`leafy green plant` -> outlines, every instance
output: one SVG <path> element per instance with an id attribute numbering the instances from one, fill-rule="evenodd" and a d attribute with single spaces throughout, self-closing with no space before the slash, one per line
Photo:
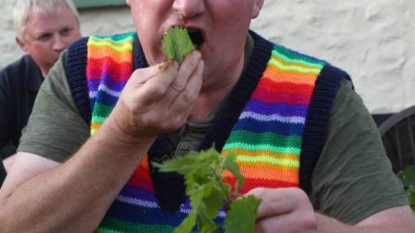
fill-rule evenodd
<path id="1" fill-rule="evenodd" d="M 242 196 L 239 191 L 245 179 L 240 172 L 239 167 L 235 162 L 235 153 L 230 153 L 222 156 L 213 148 L 200 152 L 191 152 L 184 156 L 175 158 L 162 163 L 152 163 L 162 172 L 176 172 L 184 176 L 186 187 L 186 193 L 189 197 L 192 211 L 175 230 L 176 233 L 190 233 L 196 224 L 199 232 L 206 233 L 211 233 L 218 232 L 223 227 L 227 233 L 250 233 L 254 230 L 256 215 L 260 200 L 251 195 L 247 196 Z M 217 215 L 220 208 L 224 207 L 224 205 L 229 206 L 223 226 L 217 225 L 213 220 Z M 228 170 L 237 180 L 234 187 L 224 182 L 223 171 Z"/>
<path id="2" fill-rule="evenodd" d="M 167 56 L 168 59 L 174 59 L 180 64 L 188 53 L 195 48 L 190 37 L 188 33 L 187 28 L 183 27 L 176 26 L 168 29 L 167 33 L 164 36 L 162 40 L 163 47 L 162 49 L 163 53 Z"/>
<path id="3" fill-rule="evenodd" d="M 404 170 L 399 173 L 398 172 L 398 177 L 399 177 L 405 189 L 405 191 L 407 195 L 409 203 L 411 207 L 415 214 L 415 166 L 407 166 Z"/>

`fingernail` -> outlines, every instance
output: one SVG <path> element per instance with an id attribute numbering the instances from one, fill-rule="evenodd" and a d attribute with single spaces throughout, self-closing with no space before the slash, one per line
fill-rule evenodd
<path id="1" fill-rule="evenodd" d="M 179 68 L 179 65 L 177 61 L 174 61 L 173 64 L 175 68 Z"/>
<path id="2" fill-rule="evenodd" d="M 197 50 L 193 50 L 192 54 L 194 58 L 200 58 L 201 57 L 201 53 Z"/>

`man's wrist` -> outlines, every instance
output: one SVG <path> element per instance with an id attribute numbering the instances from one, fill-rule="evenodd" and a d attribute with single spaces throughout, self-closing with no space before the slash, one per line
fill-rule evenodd
<path id="1" fill-rule="evenodd" d="M 105 133 L 113 137 L 118 141 L 126 146 L 130 145 L 136 147 L 141 145 L 144 146 L 151 145 L 154 141 L 157 138 L 153 137 L 138 137 L 129 133 L 122 129 L 119 124 L 116 118 L 113 114 L 110 114 L 109 116 L 100 129 L 107 131 Z"/>

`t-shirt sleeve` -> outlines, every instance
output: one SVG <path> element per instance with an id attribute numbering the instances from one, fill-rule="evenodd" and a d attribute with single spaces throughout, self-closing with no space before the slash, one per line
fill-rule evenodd
<path id="1" fill-rule="evenodd" d="M 311 199 L 314 206 L 317 211 L 349 224 L 355 224 L 380 211 L 393 207 L 407 205 L 408 203 L 402 184 L 392 170 L 391 164 L 384 151 L 383 145 L 375 122 L 360 97 L 353 89 L 350 80 L 343 79 L 332 109 L 326 136 L 326 141 L 312 177 L 312 188 Z"/>
<path id="2" fill-rule="evenodd" d="M 25 132 L 20 140 L 18 151 L 33 153 L 58 162 L 63 162 L 78 150 L 78 149 L 85 141 L 89 136 L 89 129 L 87 124 L 80 115 L 77 107 L 73 100 L 72 94 L 68 83 L 65 71 L 66 57 L 66 52 L 63 52 L 60 58 L 50 71 L 48 76 L 43 83 L 38 94 Z"/>

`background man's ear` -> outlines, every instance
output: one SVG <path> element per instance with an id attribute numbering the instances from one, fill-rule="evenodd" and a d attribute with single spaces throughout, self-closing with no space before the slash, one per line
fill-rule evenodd
<path id="1" fill-rule="evenodd" d="M 254 6 L 252 14 L 252 19 L 257 18 L 263 6 L 264 2 L 264 0 L 254 0 Z"/>
<path id="2" fill-rule="evenodd" d="M 15 37 L 15 40 L 17 44 L 21 49 L 23 52 L 27 54 L 28 52 L 27 48 L 26 47 L 24 42 L 22 41 L 17 37 Z"/>
<path id="3" fill-rule="evenodd" d="M 130 1 L 132 0 L 126 0 L 126 3 L 129 7 L 130 5 Z"/>

